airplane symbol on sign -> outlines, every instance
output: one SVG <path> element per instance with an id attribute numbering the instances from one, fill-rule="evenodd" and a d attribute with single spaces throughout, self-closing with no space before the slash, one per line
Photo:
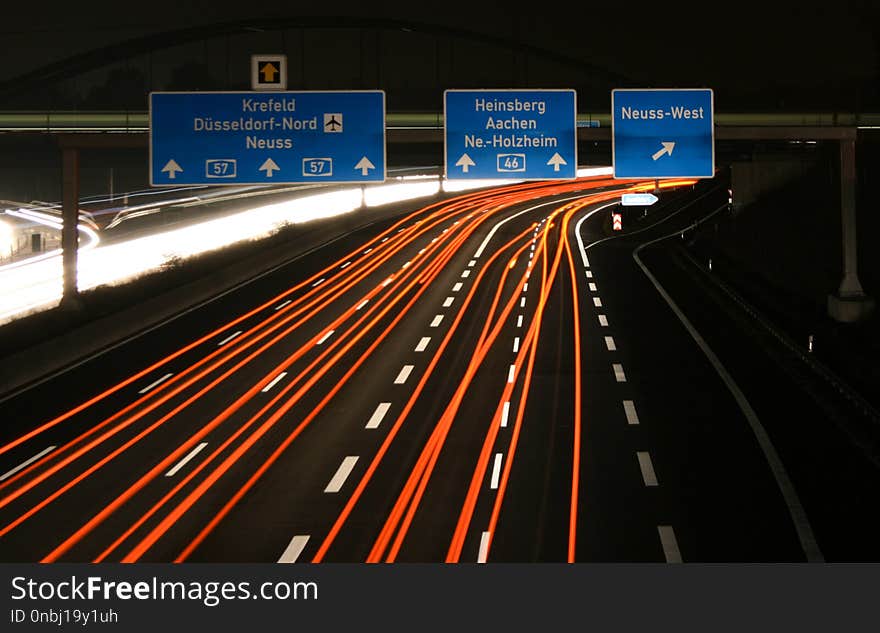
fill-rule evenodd
<path id="1" fill-rule="evenodd" d="M 333 133 L 338 133 L 343 131 L 343 118 L 341 113 L 324 113 L 324 132 Z"/>
<path id="2" fill-rule="evenodd" d="M 259 73 L 263 82 L 266 83 L 277 83 L 276 77 L 279 75 L 279 71 L 273 62 L 264 62 L 260 64 Z"/>

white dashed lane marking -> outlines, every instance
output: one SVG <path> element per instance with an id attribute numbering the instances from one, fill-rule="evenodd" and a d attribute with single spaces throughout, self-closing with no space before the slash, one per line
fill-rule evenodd
<path id="1" fill-rule="evenodd" d="M 328 484 L 324 491 L 326 493 L 334 493 L 339 492 L 353 469 L 358 460 L 358 456 L 346 456 L 340 465 L 333 477 Z"/>
<path id="2" fill-rule="evenodd" d="M 645 486 L 650 487 L 655 487 L 659 485 L 658 482 L 650 455 L 648 451 L 637 451 L 637 457 Z"/>
<path id="3" fill-rule="evenodd" d="M 602 303 L 600 298 L 598 297 L 594 297 L 593 300 L 594 306 L 597 307 L 602 307 Z"/>
<path id="4" fill-rule="evenodd" d="M 507 426 L 508 421 L 510 404 L 509 401 L 506 401 L 503 406 L 501 420 L 499 426 L 503 428 Z"/>
<path id="5" fill-rule="evenodd" d="M 602 327 L 608 327 L 608 321 L 606 315 L 602 314 L 601 313 L 598 317 L 599 322 Z"/>
<path id="6" fill-rule="evenodd" d="M 204 442 L 198 445 L 194 448 L 181 460 L 171 469 L 166 473 L 165 477 L 171 477 L 174 475 L 208 445 Z"/>
<path id="7" fill-rule="evenodd" d="M 138 392 L 140 394 L 146 393 L 166 380 L 172 376 L 173 376 L 173 373 L 169 373 L 152 383 Z"/>
<path id="8" fill-rule="evenodd" d="M 430 325 L 430 327 L 435 328 L 439 326 L 443 319 L 443 315 L 436 315 L 432 321 Z"/>
<path id="9" fill-rule="evenodd" d="M 634 403 L 632 400 L 624 400 L 623 405 L 628 425 L 639 425 L 639 418 L 636 411 Z"/>
<path id="10" fill-rule="evenodd" d="M 446 308 L 450 307 L 453 303 L 455 298 L 451 297 L 447 297 L 444 302 L 442 306 L 442 307 Z"/>
<path id="11" fill-rule="evenodd" d="M 430 341 L 430 337 L 422 337 L 415 349 L 416 352 L 423 352 L 427 347 Z"/>
<path id="12" fill-rule="evenodd" d="M 405 365 L 401 370 L 394 382 L 394 384 L 404 384 L 408 378 L 412 371 L 414 367 L 413 365 Z"/>
<path id="13" fill-rule="evenodd" d="M 606 346 L 608 351 L 616 351 L 616 345 L 613 337 L 609 336 L 605 336 L 604 339 Z"/>
<path id="14" fill-rule="evenodd" d="M 295 563 L 305 547 L 309 539 L 309 535 L 295 535 L 292 539 L 287 547 L 279 559 L 277 563 Z"/>
<path id="15" fill-rule="evenodd" d="M 218 342 L 218 347 L 222 346 L 231 341 L 237 337 L 242 333 L 241 331 L 237 331 L 223 340 L 219 343 Z"/>
<path id="16" fill-rule="evenodd" d="M 452 292 L 458 292 L 461 288 L 463 284 L 460 281 L 453 286 Z"/>
<path id="17" fill-rule="evenodd" d="M 282 372 L 277 376 L 261 390 L 262 393 L 266 393 L 269 391 L 280 381 L 287 375 L 287 372 Z"/>
<path id="18" fill-rule="evenodd" d="M 293 300 L 287 300 L 275 307 L 275 311 L 279 310 L 293 302 L 291 301 Z"/>
<path id="19" fill-rule="evenodd" d="M 477 563 L 486 563 L 488 551 L 489 540 L 490 536 L 490 532 L 484 531 L 481 536 L 478 556 Z"/>
<path id="20" fill-rule="evenodd" d="M 615 376 L 616 382 L 626 382 L 626 378 L 623 367 L 621 364 L 616 363 L 612 365 Z"/>
<path id="21" fill-rule="evenodd" d="M 54 445 L 48 447 L 42 451 L 0 476 L 0 481 L 3 481 L 41 458 L 56 448 L 56 446 Z"/>
<path id="22" fill-rule="evenodd" d="M 501 467 L 503 456 L 500 452 L 495 455 L 491 479 L 490 484 L 490 488 L 495 491 L 498 488 L 500 475 Z"/>
<path id="23" fill-rule="evenodd" d="M 365 428 L 370 429 L 378 428 L 390 408 L 391 404 L 392 403 L 384 402 L 379 404 L 367 423 Z"/>
<path id="24" fill-rule="evenodd" d="M 330 329 L 317 343 L 317 345 L 321 345 L 322 344 L 333 334 L 335 330 Z"/>
<path id="25" fill-rule="evenodd" d="M 660 525 L 658 531 L 665 558 L 667 563 L 682 563 L 682 559 L 674 532 L 672 526 L 664 526 Z"/>

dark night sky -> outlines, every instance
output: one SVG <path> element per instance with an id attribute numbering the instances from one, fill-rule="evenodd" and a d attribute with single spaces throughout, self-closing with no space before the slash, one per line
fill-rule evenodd
<path id="1" fill-rule="evenodd" d="M 844 82 L 870 87 L 878 84 L 878 46 L 880 13 L 875 2 L 838 0 L 831 2 L 780 3 L 754 0 L 674 3 L 637 3 L 620 0 L 606 3 L 548 1 L 533 4 L 540 9 L 532 13 L 518 13 L 514 4 L 464 2 L 414 2 L 378 3 L 329 2 L 304 4 L 262 0 L 182 2 L 154 0 L 137 4 L 137 13 L 117 1 L 99 0 L 46 10 L 42 3 L 18 3 L 4 7 L 4 20 L 0 30 L 5 42 L 0 53 L 0 81 L 75 53 L 147 33 L 239 18 L 281 15 L 376 15 L 458 26 L 491 34 L 519 37 L 527 43 L 557 50 L 629 76 L 648 85 L 699 85 L 745 91 L 771 90 L 790 85 L 807 90 L 830 90 Z"/>

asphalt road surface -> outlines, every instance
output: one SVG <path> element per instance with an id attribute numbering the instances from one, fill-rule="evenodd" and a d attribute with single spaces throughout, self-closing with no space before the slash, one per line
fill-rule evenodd
<path id="1" fill-rule="evenodd" d="M 633 249 L 695 221 L 692 182 L 664 182 L 663 207 L 625 235 L 608 238 L 608 214 L 623 191 L 652 190 L 654 185 L 595 177 L 572 182 L 517 185 L 445 199 L 349 235 L 167 324 L 0 404 L 0 561 L 463 561 L 802 561 L 822 558 L 806 513 L 764 429 L 679 316 L 633 256 Z"/>

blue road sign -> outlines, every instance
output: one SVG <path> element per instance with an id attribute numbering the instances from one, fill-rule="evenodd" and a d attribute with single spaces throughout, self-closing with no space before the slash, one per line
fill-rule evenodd
<path id="1" fill-rule="evenodd" d="M 385 126 L 385 96 L 383 91 L 321 92 L 163 92 L 150 94 L 150 181 L 153 186 L 189 184 L 224 185 L 320 182 L 382 182 L 386 175 Z"/>
<path id="2" fill-rule="evenodd" d="M 621 195 L 621 206 L 651 206 L 659 200 L 656 196 L 650 193 L 630 193 Z"/>
<path id="3" fill-rule="evenodd" d="M 577 163 L 576 124 L 576 98 L 574 90 L 447 90 L 444 94 L 445 138 L 445 172 L 448 179 L 508 178 L 521 180 L 540 179 L 571 179 L 576 177 Z"/>
<path id="4" fill-rule="evenodd" d="M 665 178 L 672 177 L 705 178 L 714 177 L 714 102 L 712 89 L 694 89 L 646 90 L 618 89 L 612 91 L 612 150 L 614 178 Z"/>

